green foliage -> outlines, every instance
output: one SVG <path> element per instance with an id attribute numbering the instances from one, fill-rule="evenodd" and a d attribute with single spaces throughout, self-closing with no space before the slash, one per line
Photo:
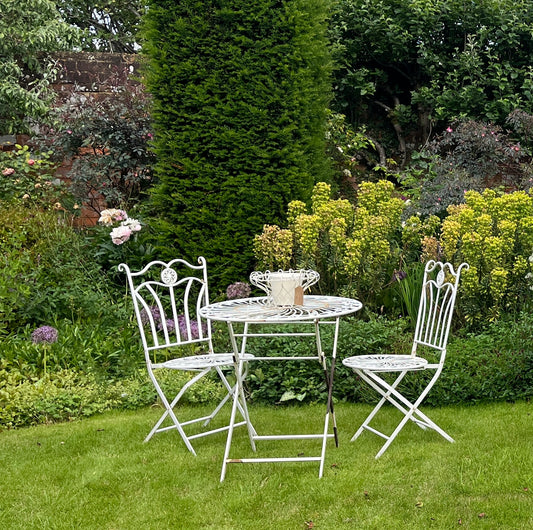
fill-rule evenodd
<path id="1" fill-rule="evenodd" d="M 347 369 L 341 362 L 343 358 L 353 355 L 373 353 L 385 353 L 407 347 L 401 342 L 404 338 L 402 333 L 407 322 L 402 320 L 390 321 L 380 318 L 373 318 L 368 321 L 353 319 L 346 319 L 342 321 L 335 371 L 334 394 L 335 399 L 341 401 L 359 401 L 367 394 L 364 384 L 360 383 L 351 369 Z M 281 362 L 258 362 L 251 365 L 247 383 L 252 401 L 267 403 L 302 402 L 307 403 L 324 402 L 327 396 L 324 372 L 318 362 L 314 363 L 297 361 Z M 250 352 L 274 352 L 278 355 L 286 356 L 297 355 L 305 356 L 315 345 L 300 338 L 290 340 L 286 338 L 268 339 L 256 338 L 248 344 Z M 333 338 L 331 326 L 323 326 L 321 332 L 324 344 L 330 344 Z"/>
<path id="2" fill-rule="evenodd" d="M 469 120 L 452 125 L 441 135 L 435 137 L 428 145 L 424 153 L 425 159 L 432 162 L 431 169 L 424 177 L 413 185 L 421 187 L 420 197 L 413 207 L 424 214 L 443 214 L 450 204 L 459 204 L 464 202 L 464 191 L 469 190 L 481 191 L 486 188 L 502 186 L 508 189 L 529 189 L 532 185 L 533 171 L 529 163 L 531 158 L 527 148 L 523 148 L 520 143 L 503 131 L 501 127 Z"/>
<path id="3" fill-rule="evenodd" d="M 137 32 L 141 17 L 145 9 L 145 3 L 139 0 L 92 0 L 88 3 L 84 0 L 57 0 L 56 3 L 66 22 L 84 30 L 80 43 L 82 50 L 121 53 L 135 53 L 137 49 Z"/>
<path id="4" fill-rule="evenodd" d="M 55 108 L 50 116 L 55 125 L 39 138 L 40 145 L 53 151 L 56 160 L 73 159 L 73 164 L 65 176 L 71 180 L 70 190 L 79 202 L 99 212 L 102 196 L 108 205 L 129 209 L 140 201 L 148 187 L 153 184 L 152 171 L 154 156 L 148 147 L 153 136 L 149 111 L 150 100 L 142 85 L 130 79 L 127 71 L 120 71 L 112 77 L 108 88 L 112 94 L 101 98 L 88 98 L 81 93 L 74 92 L 65 96 L 63 103 Z"/>
<path id="5" fill-rule="evenodd" d="M 127 410 L 154 405 L 157 401 L 157 396 L 153 385 L 144 370 L 133 375 L 116 380 L 103 380 L 91 373 L 85 373 L 75 370 L 62 370 L 38 379 L 30 378 L 15 370 L 0 369 L 0 427 L 11 428 L 62 421 L 70 421 L 115 409 Z M 195 385 L 184 398 L 184 403 L 196 404 L 214 401 L 223 397 L 223 390 L 220 383 L 204 378 L 203 384 Z M 176 393 L 191 376 L 172 371 L 163 376 L 162 385 L 166 391 Z"/>
<path id="6" fill-rule="evenodd" d="M 64 183 L 54 176 L 56 165 L 51 161 L 49 152 L 32 152 L 27 145 L 23 146 L 16 144 L 13 151 L 0 151 L 0 171 L 2 175 L 0 179 L 0 201 L 9 201 L 18 200 L 19 204 L 30 208 L 64 210 L 75 210 L 72 196 Z"/>
<path id="7" fill-rule="evenodd" d="M 153 97 L 153 112 L 156 135 L 154 144 L 157 160 L 155 169 L 160 182 L 153 195 L 160 252 L 167 257 L 179 255 L 190 260 L 206 255 L 214 286 L 220 289 L 244 277 L 252 268 L 252 238 L 264 225 L 282 222 L 285 205 L 292 199 L 308 200 L 314 181 L 330 177 L 328 162 L 324 155 L 326 111 L 330 91 L 329 84 L 330 59 L 325 36 L 325 22 L 329 4 L 327 0 L 297 1 L 282 3 L 266 0 L 251 4 L 243 0 L 169 2 L 165 0 L 151 0 L 146 18 L 143 48 L 148 57 L 146 73 L 147 85 Z"/>
<path id="8" fill-rule="evenodd" d="M 364 182 L 359 186 L 356 208 L 346 199 L 330 199 L 331 187 L 323 182 L 316 185 L 313 191 L 311 213 L 306 213 L 305 204 L 300 201 L 292 201 L 288 207 L 289 228 L 283 231 L 276 226 L 265 226 L 262 234 L 255 236 L 254 249 L 259 268 L 269 268 L 285 267 L 290 263 L 293 267 L 317 269 L 321 276 L 320 288 L 327 293 L 340 292 L 356 296 L 372 308 L 380 307 L 379 295 L 390 280 L 400 258 L 399 236 L 400 220 L 404 205 L 403 201 L 393 196 L 394 188 L 392 183 L 382 180 L 376 183 Z"/>
<path id="9" fill-rule="evenodd" d="M 493 190 L 487 189 L 481 194 L 475 191 L 466 192 L 464 205 L 448 207 L 449 216 L 444 220 L 442 227 L 441 245 L 445 258 L 457 265 L 465 260 L 471 267 L 464 274 L 462 281 L 460 303 L 465 318 L 471 323 L 477 324 L 496 319 L 504 313 L 517 311 L 531 301 L 531 279 L 533 273 L 533 198 L 525 192 L 519 191 L 508 194 L 498 194 Z"/>
<path id="10" fill-rule="evenodd" d="M 47 113 L 53 94 L 49 88 L 56 76 L 57 69 L 53 61 L 47 58 L 46 53 L 70 48 L 75 45 L 77 38 L 77 31 L 62 20 L 54 2 L 50 0 L 1 0 L 0 5 L 2 15 L 0 19 L 0 134 L 22 133 L 28 131 L 28 119 L 42 119 Z"/>
<path id="11" fill-rule="evenodd" d="M 102 280 L 101 270 L 92 258 L 92 249 L 86 247 L 82 237 L 71 229 L 67 216 L 60 212 L 50 211 L 46 212 L 34 211 L 12 204 L 0 203 L 0 263 L 3 272 L 0 281 L 0 332 L 12 331 L 27 325 L 50 324 L 63 318 L 73 319 L 100 318 L 106 300 L 111 302 L 106 285 Z"/>
<path id="12" fill-rule="evenodd" d="M 329 111 L 328 116 L 326 135 L 326 153 L 333 162 L 336 174 L 334 179 L 341 184 L 341 189 L 348 194 L 362 172 L 360 167 L 363 162 L 368 159 L 368 153 L 374 150 L 374 144 L 372 140 L 366 136 L 364 128 L 356 130 L 346 121 L 346 117 L 342 114 Z"/>
<path id="13" fill-rule="evenodd" d="M 445 367 L 439 379 L 425 401 L 429 405 L 442 405 L 454 403 L 473 403 L 495 401 L 513 401 L 533 398 L 533 346 L 531 340 L 531 327 L 533 322 L 530 314 L 522 313 L 513 318 L 503 318 L 498 322 L 486 325 L 483 332 L 453 339 L 449 345 Z M 413 396 L 420 391 L 420 387 L 413 387 Z"/>
<path id="14" fill-rule="evenodd" d="M 419 215 L 414 215 L 407 218 L 402 224 L 402 234 L 403 256 L 404 260 L 408 263 L 412 263 L 421 260 L 425 262 L 429 259 L 433 259 L 438 260 L 440 257 L 437 240 L 437 236 L 440 234 L 441 222 L 440 218 L 434 215 L 423 218 Z"/>
<path id="15" fill-rule="evenodd" d="M 475 403 L 495 401 L 513 401 L 533 398 L 533 345 L 531 341 L 531 333 L 532 317 L 528 314 L 522 313 L 515 319 L 503 319 L 499 322 L 487 325 L 481 333 L 462 336 L 451 336 L 443 372 L 424 401 L 427 406 L 439 406 L 461 403 Z M 407 375 L 401 384 L 401 391 L 403 395 L 412 400 L 416 399 L 424 389 L 434 372 L 412 373 Z M 348 386 L 345 396 L 350 400 L 375 403 L 378 395 L 359 379 L 351 379 L 352 389 Z M 384 348 L 378 349 L 369 344 L 365 353 L 399 353 L 408 354 L 410 349 L 409 334 L 404 334 L 402 340 L 391 340 Z M 335 395 L 342 395 L 344 382 L 342 373 L 337 372 L 335 383 Z M 388 325 L 401 335 L 401 329 L 391 327 L 391 322 L 384 321 L 384 325 Z M 378 337 L 383 335 L 383 330 L 378 330 Z M 365 330 L 362 325 L 357 331 Z"/>
<path id="16" fill-rule="evenodd" d="M 451 336 L 445 367 L 439 379 L 424 401 L 428 406 L 442 406 L 448 404 L 499 401 L 512 401 L 533 398 L 533 345 L 531 341 L 532 316 L 523 312 L 514 319 L 503 319 L 499 322 L 486 326 L 483 332 L 464 336 Z M 377 354 L 409 354 L 412 346 L 412 331 L 406 331 L 410 324 L 406 319 L 389 320 L 382 318 L 373 318 L 368 321 L 349 319 L 342 321 L 334 383 L 334 396 L 337 401 L 376 403 L 377 394 L 354 374 L 352 370 L 342 365 L 342 359 L 354 355 Z M 326 398 L 324 375 L 318 364 L 297 362 L 277 363 L 253 364 L 247 382 L 252 400 L 265 403 L 300 402 L 321 402 Z M 280 351 L 281 355 L 305 354 L 306 348 L 302 341 L 272 343 L 264 339 L 256 339 L 250 347 L 261 351 Z M 410 399 L 417 399 L 427 382 L 426 376 L 416 372 L 405 378 L 402 384 L 402 393 Z M 326 342 L 331 339 L 326 329 L 323 334 Z"/>
<path id="17" fill-rule="evenodd" d="M 47 373 L 51 373 L 64 369 L 97 372 L 102 378 L 126 376 L 144 365 L 135 324 L 129 321 L 130 307 L 125 305 L 123 299 L 119 299 L 111 306 L 101 308 L 101 319 L 72 321 L 67 319 L 52 322 L 57 330 L 57 341 L 52 343 L 33 343 L 32 338 L 32 331 L 37 327 L 33 324 L 28 324 L 3 337 L 2 361 L 6 369 L 19 371 L 26 377 L 38 379 L 45 375 L 44 361 L 46 356 Z M 112 321 L 110 314 L 116 319 Z"/>
<path id="18" fill-rule="evenodd" d="M 387 148 L 395 147 L 395 154 L 404 158 L 406 149 L 423 145 L 435 126 L 439 130 L 455 119 L 473 118 L 502 125 L 507 115 L 517 107 L 531 113 L 533 102 L 533 72 L 531 68 L 530 54 L 533 43 L 533 6 L 528 0 L 485 0 L 481 2 L 459 2 L 455 0 L 425 0 L 404 2 L 399 0 L 341 0 L 331 22 L 330 34 L 337 56 L 335 107 L 348 116 L 350 122 L 367 124 L 369 131 L 380 131 Z"/>
<path id="19" fill-rule="evenodd" d="M 424 275 L 425 263 L 415 262 L 407 266 L 405 271 L 395 271 L 395 280 L 392 284 L 390 291 L 392 296 L 397 298 L 397 300 L 393 299 L 388 305 L 398 308 L 401 315 L 408 317 L 409 321 L 409 329 L 414 330 L 416 325 L 422 288 L 423 277 Z"/>

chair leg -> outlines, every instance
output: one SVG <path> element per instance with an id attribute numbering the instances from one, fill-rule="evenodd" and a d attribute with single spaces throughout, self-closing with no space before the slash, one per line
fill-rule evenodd
<path id="1" fill-rule="evenodd" d="M 379 386 L 369 377 L 364 372 L 357 370 L 356 372 L 360 377 L 383 397 L 367 417 L 363 423 L 350 440 L 352 441 L 356 440 L 362 433 L 366 429 L 370 430 L 369 428 L 369 424 L 381 408 L 390 398 L 391 391 L 384 393 L 384 389 Z M 393 389 L 396 388 L 407 372 L 402 372 L 397 378 L 391 386 Z M 386 437 L 386 436 L 372 429 L 377 434 Z M 397 407 L 399 405 L 392 403 Z"/>
<path id="2" fill-rule="evenodd" d="M 174 428 L 177 429 L 189 451 L 196 456 L 196 453 L 185 432 L 180 422 L 175 414 L 173 409 L 186 391 L 187 389 L 208 373 L 210 369 L 206 369 L 196 375 L 184 385 L 170 404 L 163 392 L 154 374 L 149 370 L 149 374 L 157 393 L 165 408 L 165 410 L 161 417 L 144 440 L 145 443 L 150 440 L 155 433 Z M 160 429 L 159 428 L 169 415 L 174 425 L 170 427 Z"/>
<path id="3" fill-rule="evenodd" d="M 386 439 L 385 443 L 377 454 L 375 458 L 379 458 L 388 448 L 392 442 L 408 421 L 412 421 L 422 428 L 430 428 L 434 430 L 450 442 L 455 442 L 449 435 L 423 413 L 418 408 L 429 391 L 439 376 L 438 371 L 433 377 L 417 400 L 413 404 L 395 389 L 407 372 L 403 371 L 391 385 L 375 373 L 356 370 L 359 376 L 383 397 L 382 398 L 355 434 L 352 440 L 355 440 L 365 429 L 369 430 Z M 382 406 L 387 401 L 396 407 L 404 416 L 393 432 L 390 436 L 384 434 L 368 425 Z"/>

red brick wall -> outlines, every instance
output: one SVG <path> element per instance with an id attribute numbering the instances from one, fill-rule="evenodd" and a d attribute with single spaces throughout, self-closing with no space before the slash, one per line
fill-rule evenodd
<path id="1" fill-rule="evenodd" d="M 132 76 L 139 72 L 139 55 L 130 54 L 83 52 L 64 52 L 53 55 L 57 62 L 60 73 L 53 87 L 56 92 L 60 93 L 71 90 L 75 87 L 78 92 L 97 94 L 101 93 L 110 94 L 110 87 L 114 83 L 113 79 L 117 72 L 127 69 Z"/>
<path id="2" fill-rule="evenodd" d="M 117 75 L 126 69 L 130 76 L 134 76 L 138 73 L 139 65 L 138 56 L 130 54 L 85 52 L 62 52 L 54 56 L 60 69 L 60 73 L 53 87 L 58 94 L 70 94 L 73 90 L 94 97 L 108 96 L 113 93 L 111 89 L 117 83 Z M 84 208 L 75 222 L 80 226 L 94 226 L 97 222 L 99 215 L 93 209 Z M 66 160 L 57 172 L 59 177 L 66 175 L 72 165 L 72 160 Z M 101 200 L 101 210 L 106 207 L 105 202 Z M 94 199 L 98 202 L 98 198 Z"/>
<path id="3" fill-rule="evenodd" d="M 92 97 L 110 96 L 113 92 L 111 87 L 115 86 L 120 75 L 125 69 L 133 78 L 139 71 L 139 56 L 134 54 L 105 53 L 95 52 L 62 52 L 53 55 L 59 70 L 59 75 L 52 87 L 58 94 L 69 94 L 73 91 Z M 75 219 L 75 223 L 80 226 L 94 226 L 97 222 L 99 215 L 93 209 L 83 208 L 80 217 Z M 30 138 L 25 135 L 18 135 L 14 137 L 2 137 L 0 143 L 0 150 L 8 150 L 13 148 L 13 141 L 22 145 L 27 144 Z M 64 178 L 72 165 L 72 160 L 65 160 L 57 172 L 58 178 Z M 105 202 L 101 200 L 101 209 L 105 208 Z"/>

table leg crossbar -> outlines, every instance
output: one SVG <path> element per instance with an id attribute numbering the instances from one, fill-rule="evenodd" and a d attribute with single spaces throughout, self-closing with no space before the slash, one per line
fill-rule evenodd
<path id="1" fill-rule="evenodd" d="M 243 335 L 234 333 L 232 324 L 228 321 L 229 334 L 235 354 L 236 372 L 236 382 L 232 409 L 221 473 L 220 482 L 224 481 L 228 464 L 237 463 L 307 462 L 320 462 L 319 479 L 323 476 L 325 462 L 326 444 L 329 439 L 334 438 L 338 448 L 338 435 L 332 396 L 332 388 L 339 328 L 339 318 L 333 322 L 335 327 L 332 351 L 332 360 L 330 369 L 328 370 L 325 354 L 322 349 L 319 327 L 320 321 L 315 321 L 315 332 L 306 336 L 315 336 L 318 356 L 301 358 L 289 357 L 256 357 L 255 360 L 318 360 L 322 365 L 328 392 L 327 405 L 323 432 L 319 434 L 294 434 L 272 435 L 258 435 L 251 424 L 243 388 L 242 363 L 239 359 L 245 352 L 247 338 L 254 335 L 248 334 L 248 327 L 246 323 Z M 272 457 L 236 458 L 229 458 L 234 427 L 247 423 L 249 438 L 252 450 L 256 451 L 255 441 L 266 440 L 303 440 L 322 439 L 321 456 Z M 236 413 L 239 408 L 246 421 L 239 423 L 235 423 Z M 239 336 L 242 340 L 240 349 L 235 338 Z M 329 433 L 330 427 L 330 420 L 333 426 L 333 434 Z M 258 334 L 254 336 L 265 336 Z"/>

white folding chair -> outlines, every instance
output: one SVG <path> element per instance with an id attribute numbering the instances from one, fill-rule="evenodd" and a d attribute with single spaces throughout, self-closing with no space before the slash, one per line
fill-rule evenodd
<path id="1" fill-rule="evenodd" d="M 149 376 L 165 409 L 161 417 L 147 436 L 145 442 L 157 433 L 173 429 L 178 431 L 190 452 L 197 455 L 190 440 L 229 429 L 229 425 L 188 435 L 183 428 L 202 421 L 206 427 L 233 394 L 234 390 L 223 372 L 224 368 L 236 369 L 233 353 L 215 353 L 213 349 L 211 323 L 201 318 L 199 314 L 200 308 L 208 305 L 208 285 L 206 260 L 201 256 L 195 266 L 182 259 L 175 259 L 169 262 L 153 261 L 137 272 L 132 272 L 124 262 L 119 265 L 119 271 L 125 272 L 132 298 L 145 356 Z M 214 369 L 228 392 L 210 415 L 184 421 L 178 419 L 176 406 L 187 390 Z M 175 370 L 194 373 L 185 383 L 174 398 L 167 397 L 156 375 L 165 370 Z M 247 411 L 239 403 L 239 409 L 244 419 L 236 425 L 250 425 Z M 246 354 L 244 361 L 253 360 L 253 355 Z"/>
<path id="2" fill-rule="evenodd" d="M 357 439 L 365 429 L 387 440 L 375 457 L 379 458 L 387 449 L 409 419 L 423 429 L 433 429 L 450 442 L 455 441 L 449 435 L 423 413 L 418 408 L 441 374 L 445 362 L 447 342 L 455 304 L 461 271 L 468 268 L 468 264 L 462 263 L 455 272 L 452 264 L 431 261 L 426 264 L 412 350 L 410 355 L 362 355 L 349 357 L 343 360 L 343 364 L 352 369 L 367 383 L 383 397 L 381 399 L 354 435 L 351 441 Z M 417 399 L 412 403 L 398 391 L 399 384 L 409 372 L 419 372 L 433 369 L 434 374 Z M 390 436 L 370 426 L 371 421 L 387 401 L 403 413 L 403 418 Z M 378 374 L 391 372 L 399 373 L 391 382 Z"/>

